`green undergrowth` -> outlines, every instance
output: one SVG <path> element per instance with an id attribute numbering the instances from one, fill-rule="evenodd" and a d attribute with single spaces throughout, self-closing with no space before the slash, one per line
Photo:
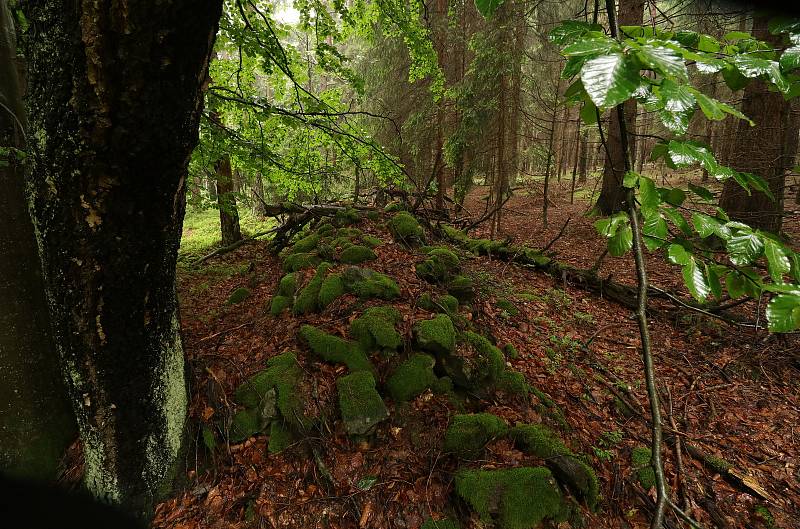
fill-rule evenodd
<path id="1" fill-rule="evenodd" d="M 196 210 L 188 207 L 183 222 L 183 230 L 180 244 L 179 255 L 179 260 L 189 260 L 196 259 L 211 252 L 221 244 L 220 219 L 218 210 L 211 208 L 203 210 Z M 268 230 L 276 225 L 273 218 L 260 219 L 252 214 L 247 208 L 241 208 L 239 221 L 243 237 Z"/>

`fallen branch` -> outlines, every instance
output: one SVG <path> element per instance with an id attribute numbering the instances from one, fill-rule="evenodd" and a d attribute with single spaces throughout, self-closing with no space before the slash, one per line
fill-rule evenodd
<path id="1" fill-rule="evenodd" d="M 259 232 L 251 236 L 239 240 L 230 245 L 219 248 L 204 256 L 192 262 L 191 265 L 196 266 L 203 263 L 209 259 L 216 256 L 228 253 L 244 245 L 255 241 L 256 239 L 274 232 L 278 229 L 273 227 L 272 229 Z"/>

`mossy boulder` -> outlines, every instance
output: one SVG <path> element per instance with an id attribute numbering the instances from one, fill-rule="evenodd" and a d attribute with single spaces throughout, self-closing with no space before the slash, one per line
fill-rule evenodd
<path id="1" fill-rule="evenodd" d="M 371 210 L 366 213 L 367 220 L 368 219 L 372 221 L 376 221 L 380 220 L 380 213 L 377 211 Z"/>
<path id="2" fill-rule="evenodd" d="M 362 299 L 376 299 L 392 300 L 400 296 L 400 290 L 396 282 L 391 278 L 367 268 L 349 267 L 342 274 L 342 280 L 347 291 L 351 292 Z"/>
<path id="3" fill-rule="evenodd" d="M 475 291 L 474 282 L 470 277 L 460 275 L 453 278 L 447 286 L 448 293 L 453 296 L 461 303 L 469 303 L 475 299 Z"/>
<path id="4" fill-rule="evenodd" d="M 409 401 L 429 388 L 437 387 L 438 380 L 434 373 L 433 368 L 435 364 L 435 358 L 425 354 L 414 354 L 395 370 L 386 383 L 386 389 L 393 400 L 397 402 Z"/>
<path id="5" fill-rule="evenodd" d="M 476 414 L 455 415 L 445 434 L 443 446 L 444 451 L 453 453 L 463 458 L 474 458 L 479 456 L 487 443 L 496 438 L 504 436 L 508 430 L 508 426 L 501 418 L 489 413 L 480 413 Z"/>
<path id="6" fill-rule="evenodd" d="M 501 372 L 496 383 L 496 388 L 509 394 L 519 395 L 523 396 L 528 394 L 530 387 L 525 377 L 522 373 L 507 369 Z"/>
<path id="7" fill-rule="evenodd" d="M 396 212 L 405 211 L 405 207 L 403 203 L 398 201 L 391 201 L 384 207 L 384 211 L 388 213 L 391 212 Z"/>
<path id="8" fill-rule="evenodd" d="M 293 353 L 285 353 L 270 359 L 267 363 L 267 368 L 251 377 L 238 387 L 233 397 L 237 403 L 254 412 L 261 422 L 261 430 L 276 416 L 276 409 L 285 420 L 302 429 L 309 424 L 310 420 L 305 413 L 306 406 L 300 388 L 302 377 L 302 371 Z"/>
<path id="9" fill-rule="evenodd" d="M 563 521 L 569 512 L 563 500 L 559 489 L 550 471 L 543 467 L 522 467 L 518 468 L 494 470 L 461 470 L 455 476 L 455 492 L 472 507 L 484 523 L 491 523 L 496 517 L 496 526 L 502 529 L 531 529 L 537 527 L 546 520 Z"/>
<path id="10" fill-rule="evenodd" d="M 316 311 L 320 307 L 319 300 L 319 296 L 324 279 L 330 267 L 330 263 L 321 263 L 315 274 L 306 286 L 296 298 L 293 308 L 293 314 L 298 315 L 307 314 Z"/>
<path id="11" fill-rule="evenodd" d="M 377 257 L 373 250 L 364 245 L 352 245 L 343 250 L 339 258 L 342 263 L 349 264 L 359 264 L 368 261 L 375 260 Z"/>
<path id="12" fill-rule="evenodd" d="M 548 459 L 562 455 L 571 455 L 572 453 L 558 436 L 548 428 L 542 425 L 534 424 L 517 425 L 509 431 L 509 435 L 517 447 L 526 453 L 530 454 L 543 459 Z"/>
<path id="13" fill-rule="evenodd" d="M 402 338 L 394 326 L 402 320 L 402 316 L 398 310 L 393 307 L 372 307 L 367 309 L 362 316 L 354 320 L 350 327 L 350 335 L 357 340 L 365 350 L 371 351 L 376 349 L 391 350 L 397 350 L 402 344 Z"/>
<path id="14" fill-rule="evenodd" d="M 270 313 L 274 316 L 278 316 L 285 310 L 293 305 L 293 299 L 289 297 L 279 295 L 275 295 L 272 299 L 270 307 Z"/>
<path id="15" fill-rule="evenodd" d="M 648 490 L 654 487 L 656 482 L 655 472 L 651 462 L 652 456 L 652 452 L 650 448 L 643 446 L 636 446 L 631 453 L 631 464 L 636 474 L 636 478 L 644 489 Z"/>
<path id="16" fill-rule="evenodd" d="M 333 273 L 326 276 L 321 285 L 318 296 L 318 304 L 320 309 L 324 309 L 334 301 L 345 293 L 345 287 L 340 273 Z"/>
<path id="17" fill-rule="evenodd" d="M 231 424 L 229 439 L 231 443 L 239 443 L 262 431 L 261 421 L 256 410 L 245 409 L 241 410 L 234 414 Z"/>
<path id="18" fill-rule="evenodd" d="M 388 411 L 383 401 L 375 388 L 375 379 L 369 371 L 358 371 L 349 375 L 339 378 L 336 383 L 339 397 L 339 402 L 343 421 L 347 432 L 352 435 L 364 435 L 370 433 L 376 425 L 388 417 Z"/>
<path id="19" fill-rule="evenodd" d="M 467 331 L 460 334 L 454 351 L 440 357 L 440 365 L 447 375 L 451 377 L 456 385 L 470 390 L 483 392 L 493 387 L 505 369 L 505 361 L 502 352 L 487 339 L 479 334 Z"/>
<path id="20" fill-rule="evenodd" d="M 519 314 L 519 310 L 514 303 L 507 299 L 502 298 L 497 300 L 495 304 L 497 308 L 501 310 L 501 315 L 507 317 L 511 317 L 515 316 Z"/>
<path id="21" fill-rule="evenodd" d="M 303 325 L 299 332 L 300 336 L 308 345 L 312 352 L 325 361 L 332 363 L 344 364 L 352 371 L 372 371 L 373 367 L 364 350 L 357 342 L 352 342 L 326 333 L 317 328 L 310 325 Z"/>
<path id="22" fill-rule="evenodd" d="M 332 236 L 336 233 L 336 229 L 333 225 L 326 221 L 320 224 L 316 229 L 316 233 L 324 237 Z"/>
<path id="23" fill-rule="evenodd" d="M 426 310 L 433 312 L 447 313 L 447 314 L 452 316 L 458 312 L 458 300 L 450 294 L 438 297 L 433 296 L 429 293 L 423 293 L 419 298 L 416 305 Z"/>
<path id="24" fill-rule="evenodd" d="M 273 421 L 270 427 L 270 434 L 268 448 L 269 452 L 275 454 L 281 452 L 291 445 L 294 437 L 291 429 L 280 421 Z"/>
<path id="25" fill-rule="evenodd" d="M 296 271 L 317 266 L 322 261 L 315 253 L 295 253 L 289 255 L 284 259 L 283 266 L 284 271 L 289 272 L 296 272 Z"/>
<path id="26" fill-rule="evenodd" d="M 334 217 L 334 222 L 339 226 L 347 226 L 359 222 L 361 218 L 358 210 L 348 207 L 344 209 L 337 211 Z"/>
<path id="27" fill-rule="evenodd" d="M 237 304 L 241 302 L 250 297 L 251 293 L 250 290 L 244 287 L 239 287 L 234 290 L 227 299 L 226 304 L 229 305 Z"/>
<path id="28" fill-rule="evenodd" d="M 280 296 L 291 297 L 296 293 L 297 287 L 298 274 L 294 273 L 290 273 L 283 276 L 279 282 L 277 294 Z"/>
<path id="29" fill-rule="evenodd" d="M 460 272 L 460 260 L 453 252 L 445 248 L 439 247 L 434 247 L 427 252 L 427 258 L 416 266 L 416 273 L 418 277 L 430 283 L 439 284 L 444 284 Z"/>
<path id="30" fill-rule="evenodd" d="M 317 247 L 320 241 L 321 235 L 318 233 L 313 233 L 309 235 L 298 240 L 291 248 L 290 254 L 302 253 L 306 253 L 313 252 Z"/>
<path id="31" fill-rule="evenodd" d="M 515 360 L 519 358 L 519 353 L 515 346 L 511 343 L 507 343 L 503 348 L 504 353 L 508 359 Z"/>
<path id="32" fill-rule="evenodd" d="M 393 216 L 388 223 L 389 230 L 396 241 L 407 245 L 416 244 L 422 240 L 424 233 L 422 228 L 416 218 L 408 212 L 402 211 Z"/>
<path id="33" fill-rule="evenodd" d="M 436 354 L 445 354 L 453 351 L 456 344 L 456 332 L 451 319 L 446 314 L 440 314 L 431 319 L 418 322 L 413 327 L 413 333 L 414 341 L 420 349 Z"/>

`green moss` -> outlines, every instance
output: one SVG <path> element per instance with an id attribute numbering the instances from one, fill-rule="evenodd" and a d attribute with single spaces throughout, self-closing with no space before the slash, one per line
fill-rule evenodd
<path id="1" fill-rule="evenodd" d="M 515 360 L 519 358 L 519 354 L 516 348 L 513 344 L 509 343 L 503 347 L 503 351 L 508 359 Z"/>
<path id="2" fill-rule="evenodd" d="M 453 392 L 453 383 L 451 378 L 447 376 L 443 376 L 437 380 L 435 384 L 431 386 L 432 391 L 437 394 L 445 394 Z"/>
<path id="3" fill-rule="evenodd" d="M 395 328 L 396 324 L 402 321 L 402 316 L 396 308 L 388 307 L 372 307 L 366 310 L 363 315 L 352 322 L 350 329 L 351 336 L 357 340 L 365 350 L 385 349 L 395 350 L 402 345 L 402 338 Z"/>
<path id="4" fill-rule="evenodd" d="M 323 309 L 325 308 L 336 299 L 345 293 L 345 287 L 340 273 L 334 273 L 326 276 L 321 285 L 318 296 L 319 308 Z"/>
<path id="5" fill-rule="evenodd" d="M 327 221 L 322 223 L 317 227 L 316 231 L 319 235 L 324 237 L 331 236 L 336 233 L 336 228 Z"/>
<path id="6" fill-rule="evenodd" d="M 443 446 L 444 451 L 453 453 L 463 458 L 473 458 L 479 456 L 486 444 L 495 438 L 505 435 L 508 430 L 506 423 L 500 418 L 492 414 L 486 413 L 455 415 L 445 434 Z"/>
<path id="7" fill-rule="evenodd" d="M 285 296 L 277 295 L 272 298 L 270 309 L 270 313 L 274 316 L 278 316 L 286 309 L 292 306 L 293 302 L 291 298 Z"/>
<path id="8" fill-rule="evenodd" d="M 391 398 L 397 402 L 401 402 L 410 400 L 422 393 L 427 389 L 435 386 L 438 380 L 433 371 L 435 360 L 431 356 L 423 354 L 414 354 L 397 368 L 388 380 L 386 384 L 386 388 Z"/>
<path id="9" fill-rule="evenodd" d="M 457 520 L 449 519 L 449 518 L 438 520 L 433 520 L 432 518 L 428 518 L 422 525 L 419 529 L 461 529 L 461 527 Z"/>
<path id="10" fill-rule="evenodd" d="M 775 520 L 773 515 L 765 505 L 757 505 L 754 509 L 754 514 L 762 520 L 766 526 L 767 529 L 775 529 Z"/>
<path id="11" fill-rule="evenodd" d="M 352 371 L 371 371 L 373 367 L 362 347 L 357 342 L 351 342 L 324 332 L 310 325 L 303 325 L 299 332 L 301 337 L 315 354 L 327 362 L 344 364 Z"/>
<path id="12" fill-rule="evenodd" d="M 241 442 L 261 431 L 260 420 L 256 411 L 254 410 L 245 409 L 237 412 L 233 417 L 230 430 L 230 443 L 236 443 Z"/>
<path id="13" fill-rule="evenodd" d="M 302 269 L 313 267 L 320 263 L 321 259 L 317 255 L 310 253 L 296 253 L 287 256 L 284 261 L 283 266 L 284 271 L 291 272 L 295 272 Z"/>
<path id="14" fill-rule="evenodd" d="M 423 293 L 419 298 L 416 305 L 426 310 L 433 312 L 443 312 L 449 315 L 455 315 L 458 311 L 458 300 L 454 297 L 450 295 L 446 295 L 434 298 L 430 293 Z"/>
<path id="15" fill-rule="evenodd" d="M 422 262 L 416 265 L 416 270 L 417 276 L 426 281 L 432 283 L 444 284 L 460 271 L 460 262 L 458 258 L 454 253 L 447 249 L 442 247 L 431 247 L 427 253 L 428 257 Z"/>
<path id="16" fill-rule="evenodd" d="M 360 214 L 356 209 L 348 207 L 342 210 L 337 211 L 334 217 L 335 223 L 340 226 L 345 226 L 356 223 L 360 221 Z"/>
<path id="17" fill-rule="evenodd" d="M 290 254 L 302 253 L 306 253 L 313 252 L 317 247 L 319 243 L 321 236 L 319 233 L 313 233 L 299 240 L 292 246 Z"/>
<path id="18" fill-rule="evenodd" d="M 330 267 L 330 263 L 321 263 L 314 276 L 296 298 L 293 308 L 293 314 L 298 315 L 307 314 L 316 311 L 319 307 L 319 296 L 324 279 Z"/>
<path id="19" fill-rule="evenodd" d="M 498 526 L 502 529 L 530 529 L 536 527 L 546 519 L 557 521 L 562 519 L 566 511 L 560 492 L 548 469 L 541 467 L 523 467 L 519 468 L 495 470 L 462 470 L 456 474 L 455 485 L 456 492 L 476 511 L 484 523 L 491 523 L 493 514 L 497 515 Z"/>
<path id="20" fill-rule="evenodd" d="M 474 282 L 471 278 L 464 276 L 456 276 L 447 286 L 448 293 L 455 297 L 460 303 L 469 303 L 474 300 L 475 296 Z"/>
<path id="21" fill-rule="evenodd" d="M 655 486 L 656 481 L 655 472 L 651 463 L 652 453 L 650 448 L 643 446 L 638 446 L 633 449 L 631 455 L 631 463 L 636 473 L 637 480 L 646 491 Z"/>
<path id="22" fill-rule="evenodd" d="M 707 464 L 716 472 L 720 474 L 725 474 L 734 467 L 733 465 L 724 459 L 718 456 L 708 455 L 705 459 L 706 464 Z"/>
<path id="23" fill-rule="evenodd" d="M 454 227 L 449 225 L 442 225 L 442 229 L 447 237 L 453 240 L 462 243 L 467 243 L 470 239 L 465 232 Z"/>
<path id="24" fill-rule="evenodd" d="M 340 238 L 349 240 L 350 238 L 359 237 L 364 233 L 360 229 L 356 228 L 348 227 L 350 228 L 340 228 L 336 231 L 336 235 Z"/>
<path id="25" fill-rule="evenodd" d="M 529 424 L 517 426 L 511 429 L 509 434 L 516 446 L 526 453 L 536 456 L 543 459 L 549 459 L 556 456 L 563 455 L 571 455 L 572 453 L 564 444 L 562 440 L 553 432 L 543 425 Z"/>
<path id="26" fill-rule="evenodd" d="M 290 273 L 283 276 L 280 281 L 278 287 L 278 295 L 287 297 L 291 297 L 295 294 L 297 287 L 297 274 L 293 273 Z"/>
<path id="27" fill-rule="evenodd" d="M 270 434 L 268 448 L 269 452 L 275 454 L 281 452 L 293 443 L 293 435 L 291 429 L 287 428 L 281 421 L 272 421 L 270 429 Z"/>
<path id="28" fill-rule="evenodd" d="M 400 296 L 400 290 L 396 282 L 388 276 L 379 273 L 367 268 L 350 267 L 343 272 L 342 277 L 346 290 L 353 293 L 362 299 L 368 299 L 375 298 L 387 300 L 392 300 Z"/>
<path id="29" fill-rule="evenodd" d="M 363 235 L 361 238 L 364 244 L 371 248 L 377 247 L 383 244 L 383 242 L 380 238 L 370 235 Z"/>
<path id="30" fill-rule="evenodd" d="M 232 292 L 226 302 L 227 305 L 237 304 L 241 302 L 250 297 L 251 293 L 250 290 L 244 287 L 239 287 Z"/>
<path id="31" fill-rule="evenodd" d="M 485 373 L 491 381 L 497 381 L 505 369 L 505 360 L 502 352 L 485 337 L 471 331 L 467 331 L 461 334 L 461 339 L 472 347 L 481 359 L 480 363 L 486 371 Z"/>
<path id="32" fill-rule="evenodd" d="M 515 316 L 519 314 L 519 310 L 510 300 L 504 299 L 498 299 L 495 304 L 500 310 L 504 312 L 509 316 Z"/>
<path id="33" fill-rule="evenodd" d="M 368 433 L 380 422 L 388 418 L 388 412 L 384 403 L 375 388 L 375 381 L 371 373 L 367 371 L 359 371 L 340 378 L 336 381 L 339 398 L 339 403 L 346 431 L 352 435 L 363 435 Z"/>
<path id="34" fill-rule="evenodd" d="M 511 370 L 505 370 L 501 372 L 497 382 L 497 388 L 509 394 L 521 395 L 523 396 L 528 394 L 529 389 L 529 385 L 523 374 L 519 372 Z"/>
<path id="35" fill-rule="evenodd" d="M 402 242 L 408 244 L 420 240 L 423 235 L 423 231 L 416 218 L 408 212 L 399 212 L 390 219 L 388 223 L 389 229 L 393 236 L 398 242 Z"/>
<path id="36" fill-rule="evenodd" d="M 415 341 L 422 350 L 434 353 L 448 353 L 453 351 L 455 347 L 456 332 L 451 319 L 446 314 L 440 314 L 431 319 L 418 322 L 413 326 L 413 333 Z"/>
<path id="37" fill-rule="evenodd" d="M 340 255 L 339 259 L 342 263 L 351 264 L 359 264 L 366 261 L 375 260 L 377 257 L 375 253 L 368 247 L 360 245 L 352 245 L 345 249 Z"/>
<path id="38" fill-rule="evenodd" d="M 270 359 L 267 363 L 267 368 L 253 376 L 238 387 L 234 395 L 235 401 L 251 410 L 264 410 L 264 400 L 272 389 L 276 390 L 277 395 L 275 406 L 284 418 L 299 427 L 303 426 L 308 422 L 303 413 L 305 407 L 299 394 L 298 387 L 303 374 L 294 353 L 285 353 Z"/>
<path id="39" fill-rule="evenodd" d="M 366 213 L 367 220 L 368 219 L 372 221 L 377 221 L 380 219 L 380 215 L 377 211 L 371 210 Z"/>
<path id="40" fill-rule="evenodd" d="M 384 212 L 396 212 L 405 211 L 406 208 L 402 202 L 394 201 L 388 203 L 384 208 Z"/>

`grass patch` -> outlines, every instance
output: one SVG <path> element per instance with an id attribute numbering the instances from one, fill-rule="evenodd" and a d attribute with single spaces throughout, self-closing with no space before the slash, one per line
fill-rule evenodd
<path id="1" fill-rule="evenodd" d="M 221 243 L 219 212 L 217 209 L 195 210 L 187 209 L 183 225 L 183 230 L 179 252 L 179 258 L 197 258 L 209 253 Z M 252 234 L 272 228 L 275 224 L 273 219 L 260 219 L 251 214 L 249 209 L 243 207 L 239 209 L 241 230 L 244 237 Z"/>

